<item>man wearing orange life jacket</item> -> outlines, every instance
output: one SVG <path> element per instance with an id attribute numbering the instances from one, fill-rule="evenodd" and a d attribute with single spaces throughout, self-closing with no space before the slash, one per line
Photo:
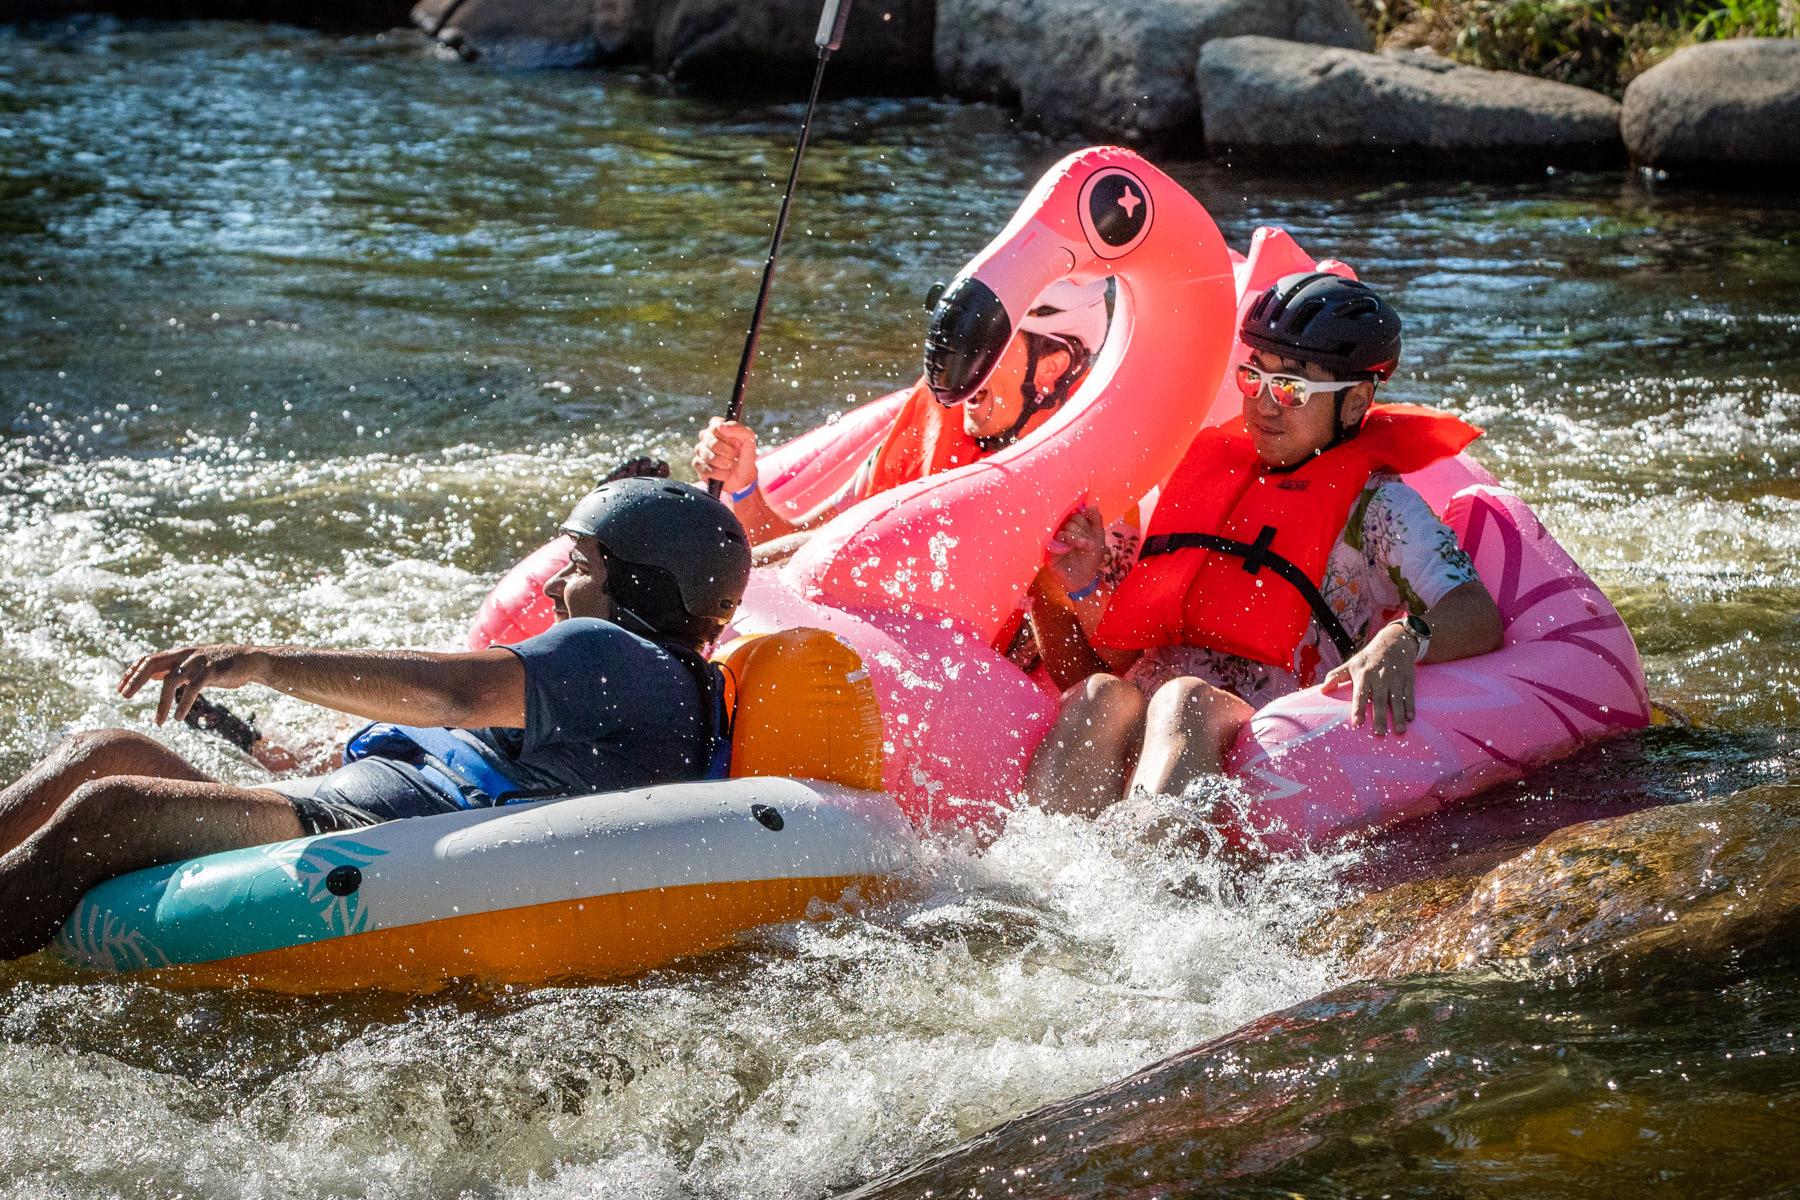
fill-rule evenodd
<path id="1" fill-rule="evenodd" d="M 904 402 L 888 434 L 839 495 L 798 521 L 791 521 L 767 502 L 757 487 L 756 433 L 748 426 L 715 418 L 698 439 L 691 462 L 700 481 L 719 480 L 757 548 L 757 562 L 770 562 L 793 552 L 810 530 L 858 502 L 902 484 L 974 462 L 1012 444 L 1044 423 L 1085 377 L 1107 332 L 1106 281 L 1083 284 L 1060 281 L 1048 287 L 1025 318 L 988 383 L 964 405 L 947 407 L 936 400 L 921 378 Z"/>
<path id="2" fill-rule="evenodd" d="M 1201 776 L 1216 773 L 1242 726 L 1262 704 L 1315 683 L 1352 687 L 1352 721 L 1370 720 L 1374 734 L 1402 733 L 1414 715 L 1414 665 L 1482 654 L 1501 645 L 1502 623 L 1495 603 L 1451 532 L 1398 476 L 1459 452 L 1480 432 L 1449 415 L 1411 406 L 1373 404 L 1374 390 L 1396 366 L 1400 348 L 1399 316 L 1370 287 L 1329 274 L 1298 274 L 1279 279 L 1249 310 L 1240 335 L 1252 353 L 1235 371 L 1243 402 L 1242 419 L 1202 433 L 1163 489 L 1138 561 L 1116 591 L 1091 641 L 1048 587 L 1034 590 L 1033 619 L 1054 677 L 1068 687 L 1056 725 L 1034 756 L 1027 788 L 1046 808 L 1093 813 L 1132 792 L 1179 796 Z M 1064 582 L 1088 576 L 1099 561 L 1096 516 L 1077 512 L 1058 535 L 1068 549 L 1053 560 L 1044 578 Z"/>

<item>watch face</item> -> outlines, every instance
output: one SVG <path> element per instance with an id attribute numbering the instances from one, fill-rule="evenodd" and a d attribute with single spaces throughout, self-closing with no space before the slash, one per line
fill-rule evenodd
<path id="1" fill-rule="evenodd" d="M 1409 614 L 1405 619 L 1405 624 L 1409 629 L 1422 638 L 1428 638 L 1432 635 L 1430 627 L 1418 614 Z"/>

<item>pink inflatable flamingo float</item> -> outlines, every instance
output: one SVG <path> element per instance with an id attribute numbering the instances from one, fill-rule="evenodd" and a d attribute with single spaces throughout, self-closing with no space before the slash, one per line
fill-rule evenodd
<path id="1" fill-rule="evenodd" d="M 1311 687 L 1260 708 L 1226 757 L 1226 770 L 1243 783 L 1248 800 L 1227 831 L 1228 837 L 1278 851 L 1324 846 L 1348 834 L 1374 830 L 1435 812 L 1447 804 L 1568 754 L 1586 743 L 1650 723 L 1650 703 L 1637 650 L 1621 615 L 1524 503 L 1463 454 L 1406 477 L 1451 527 L 1498 603 L 1506 631 L 1502 649 L 1471 659 L 1423 665 L 1417 669 L 1417 717 L 1402 736 L 1381 738 L 1350 724 L 1347 690 L 1328 694 Z"/>
<path id="2" fill-rule="evenodd" d="M 919 823 L 979 820 L 1014 801 L 1028 758 L 1053 718 L 1055 701 L 989 645 L 1018 609 L 1056 527 L 1084 499 L 1113 515 L 1127 509 L 1171 471 L 1200 426 L 1229 362 L 1237 300 L 1230 255 L 1214 221 L 1189 193 L 1130 150 L 1101 147 L 1070 155 L 1040 179 L 1007 227 L 952 282 L 935 312 L 928 344 L 934 385 L 947 394 L 969 394 L 978 389 L 1038 294 L 1057 279 L 1117 278 L 1117 309 L 1104 349 L 1076 395 L 1031 438 L 966 468 L 916 481 L 857 505 L 827 525 L 783 568 L 756 571 L 734 628 L 745 635 L 809 625 L 828 630 L 857 652 L 869 673 L 884 716 L 883 787 Z M 535 576 L 552 572 L 561 552 L 553 542 L 516 567 L 486 604 L 470 641 L 482 645 L 536 632 Z M 1172 385 L 1198 403 L 1167 403 Z"/>
<path id="3" fill-rule="evenodd" d="M 881 785 L 920 824 L 979 822 L 1014 802 L 1028 757 L 1050 725 L 1055 700 L 990 648 L 1041 563 L 1045 539 L 1083 497 L 1116 514 L 1161 483 L 1198 429 L 1238 410 L 1238 397 L 1224 378 L 1243 304 L 1280 276 L 1305 269 L 1354 275 L 1336 260 L 1313 261 L 1282 230 L 1258 229 L 1245 256 L 1230 253 L 1199 203 L 1130 151 L 1098 148 L 1068 157 L 1041 179 L 1010 224 L 944 293 L 928 339 L 928 378 L 950 398 L 975 391 L 1039 291 L 1057 278 L 1117 277 L 1119 303 L 1100 358 L 1071 403 L 1032 437 L 984 461 L 871 498 L 830 523 L 783 569 L 756 571 L 736 628 L 750 634 L 807 626 L 827 629 L 858 654 L 882 713 Z M 1419 715 L 1405 736 L 1380 739 L 1348 722 L 1347 693 L 1302 692 L 1268 705 L 1248 724 L 1226 762 L 1249 796 L 1227 834 L 1277 850 L 1316 845 L 1427 813 L 1610 733 L 1647 724 L 1650 710 L 1636 649 L 1617 611 L 1522 503 L 1465 454 L 1407 477 L 1456 532 L 1502 609 L 1507 641 L 1498 653 L 1419 669 Z M 858 463 L 886 426 L 897 397 L 882 398 L 766 457 L 763 484 L 801 507 Z M 567 552 L 554 541 L 516 567 L 487 603 L 470 640 L 478 646 L 532 634 L 549 623 L 538 590 Z"/>

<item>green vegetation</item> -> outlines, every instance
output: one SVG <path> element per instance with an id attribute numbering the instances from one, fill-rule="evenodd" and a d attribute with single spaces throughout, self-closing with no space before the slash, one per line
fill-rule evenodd
<path id="1" fill-rule="evenodd" d="M 1800 0 L 1383 0 L 1354 0 L 1385 47 L 1427 46 L 1461 62 L 1493 69 L 1516 71 L 1596 89 L 1618 97 L 1630 80 L 1686 44 L 1744 36 L 1800 36 Z"/>

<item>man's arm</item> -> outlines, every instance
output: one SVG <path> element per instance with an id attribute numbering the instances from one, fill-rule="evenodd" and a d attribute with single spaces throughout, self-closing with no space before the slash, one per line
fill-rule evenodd
<path id="1" fill-rule="evenodd" d="M 759 487 L 741 500 L 728 499 L 757 483 L 757 446 L 754 431 L 742 424 L 714 418 L 696 443 L 692 464 L 699 482 L 718 481 L 726 493 L 726 498 L 750 537 L 753 547 L 760 548 L 775 541 L 781 544 L 766 561 L 777 562 L 789 556 L 805 541 L 787 542 L 792 535 L 819 527 L 847 507 L 841 495 L 829 499 L 794 521 L 770 504 Z"/>
<path id="2" fill-rule="evenodd" d="M 745 528 L 754 546 L 759 546 L 797 532 L 800 528 L 770 505 L 759 488 L 741 501 L 730 501 L 730 506 Z"/>
<path id="3" fill-rule="evenodd" d="M 1430 643 L 1425 654 L 1418 661 L 1430 663 L 1450 661 L 1488 653 L 1501 648 L 1504 641 L 1504 623 L 1496 603 L 1484 584 L 1478 579 L 1454 587 L 1422 615 L 1431 630 Z"/>
<path id="4" fill-rule="evenodd" d="M 1081 623 L 1075 603 L 1068 598 L 1066 589 L 1045 570 L 1034 580 L 1028 595 L 1028 607 L 1041 658 L 1057 687 L 1065 689 L 1089 676 L 1112 670 L 1112 664 L 1101 658 L 1093 648 Z"/>
<path id="5" fill-rule="evenodd" d="M 1499 650 L 1504 641 L 1504 628 L 1499 609 L 1479 578 L 1456 586 L 1422 615 L 1431 630 L 1429 644 L 1421 656 L 1418 638 L 1399 621 L 1380 628 L 1360 651 L 1330 671 L 1320 683 L 1323 690 L 1329 691 L 1351 683 L 1352 725 L 1362 725 L 1366 709 L 1374 734 L 1402 733 L 1416 717 L 1415 664 L 1451 661 Z"/>
<path id="6" fill-rule="evenodd" d="M 739 422 L 731 422 L 715 417 L 701 433 L 695 447 L 691 462 L 699 483 L 715 481 L 720 484 L 731 507 L 749 535 L 753 546 L 793 533 L 799 527 L 773 508 L 758 488 L 741 500 L 729 499 L 757 483 L 757 441 L 753 430 Z"/>
<path id="7" fill-rule="evenodd" d="M 234 688 L 257 682 L 304 700 L 366 719 L 426 726 L 523 728 L 525 721 L 525 671 L 517 656 L 500 647 L 471 653 L 439 653 L 416 651 L 355 651 L 229 644 L 183 647 L 146 656 L 132 666 L 118 687 L 127 699 L 153 680 L 163 681 L 154 722 L 183 718 L 205 688 Z"/>
<path id="8" fill-rule="evenodd" d="M 1100 587 L 1108 555 L 1106 524 L 1101 512 L 1085 503 L 1064 520 L 1049 544 L 1050 557 L 1028 591 L 1028 607 L 1043 663 L 1057 685 L 1066 688 L 1093 674 L 1124 671 L 1138 658 L 1135 652 L 1098 651 L 1091 643 L 1088 630 L 1095 627 L 1111 594 Z"/>
<path id="9" fill-rule="evenodd" d="M 792 533 L 756 544 L 752 551 L 752 567 L 775 566 L 785 562 L 806 545 L 814 535 L 811 529 L 799 529 Z"/>

